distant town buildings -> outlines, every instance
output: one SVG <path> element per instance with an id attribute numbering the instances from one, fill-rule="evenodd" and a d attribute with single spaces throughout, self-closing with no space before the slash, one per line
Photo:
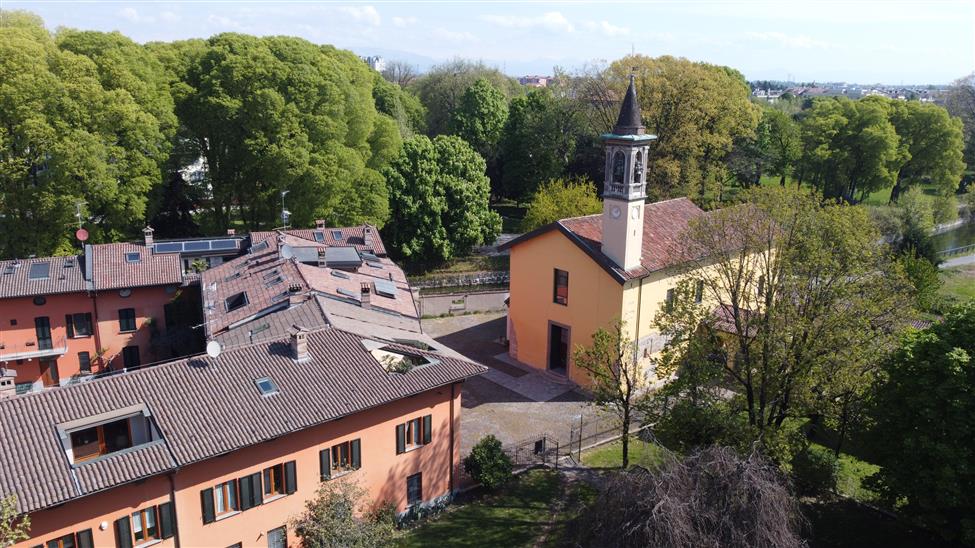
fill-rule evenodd
<path id="1" fill-rule="evenodd" d="M 528 76 L 523 76 L 519 78 L 519 83 L 525 86 L 540 88 L 547 87 L 552 77 L 548 76 L 530 75 Z"/>
<path id="2" fill-rule="evenodd" d="M 386 67 L 386 62 L 384 58 L 380 56 L 365 56 L 361 58 L 369 67 L 378 72 L 384 71 Z"/>
<path id="3" fill-rule="evenodd" d="M 855 99 L 870 96 L 882 96 L 899 100 L 914 100 L 939 104 L 943 104 L 947 86 L 920 85 L 910 86 L 895 86 L 876 84 L 870 85 L 852 84 L 841 82 L 798 84 L 791 82 L 752 82 L 752 96 L 756 99 L 774 102 L 778 100 L 785 94 L 802 98 L 843 96 Z"/>

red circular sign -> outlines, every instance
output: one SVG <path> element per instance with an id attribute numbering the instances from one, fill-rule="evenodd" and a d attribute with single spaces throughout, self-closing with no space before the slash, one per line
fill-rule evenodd
<path id="1" fill-rule="evenodd" d="M 87 240 L 89 236 L 89 235 L 88 231 L 82 228 L 80 228 L 75 233 L 76 237 L 78 240 L 83 242 Z"/>

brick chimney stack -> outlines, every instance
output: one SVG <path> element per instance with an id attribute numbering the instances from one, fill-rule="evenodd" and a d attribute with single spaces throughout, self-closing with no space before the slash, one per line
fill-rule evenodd
<path id="1" fill-rule="evenodd" d="M 289 331 L 292 357 L 297 363 L 308 362 L 311 358 L 307 343 L 308 329 L 294 324 Z"/>
<path id="2" fill-rule="evenodd" d="M 143 230 L 145 246 L 150 248 L 153 244 L 154 240 L 153 235 L 154 231 L 151 226 L 146 226 Z"/>
<path id="3" fill-rule="evenodd" d="M 15 381 L 16 377 L 16 371 L 11 370 L 0 367 L 0 399 L 11 397 L 16 395 L 16 385 Z"/>
<path id="4" fill-rule="evenodd" d="M 362 308 L 371 308 L 371 284 L 368 282 L 362 282 L 360 286 L 360 304 Z"/>
<path id="5" fill-rule="evenodd" d="M 318 220 L 315 220 L 315 226 L 317 230 L 323 230 L 327 227 L 326 226 L 325 220 L 320 219 L 316 219 Z"/>

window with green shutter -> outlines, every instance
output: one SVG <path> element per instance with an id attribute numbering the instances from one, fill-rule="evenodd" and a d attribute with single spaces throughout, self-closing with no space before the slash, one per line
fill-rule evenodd
<path id="1" fill-rule="evenodd" d="M 397 454 L 403 453 L 418 448 L 431 442 L 432 438 L 432 415 L 427 415 L 409 421 L 404 424 L 397 425 L 396 429 L 397 443 Z"/>
<path id="2" fill-rule="evenodd" d="M 320 457 L 320 479 L 323 481 L 331 479 L 331 468 L 330 455 L 331 451 L 329 447 L 320 451 L 319 455 Z"/>

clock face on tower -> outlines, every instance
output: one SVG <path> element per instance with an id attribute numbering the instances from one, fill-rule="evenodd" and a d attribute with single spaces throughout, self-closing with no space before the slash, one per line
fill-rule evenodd
<path id="1" fill-rule="evenodd" d="M 621 214 L 621 209 L 617 206 L 613 206 L 611 210 L 611 214 L 613 218 L 619 218 Z"/>
<path id="2" fill-rule="evenodd" d="M 635 220 L 639 220 L 640 216 L 640 211 L 638 206 L 633 206 L 631 209 L 631 214 L 630 212 L 631 219 Z"/>

